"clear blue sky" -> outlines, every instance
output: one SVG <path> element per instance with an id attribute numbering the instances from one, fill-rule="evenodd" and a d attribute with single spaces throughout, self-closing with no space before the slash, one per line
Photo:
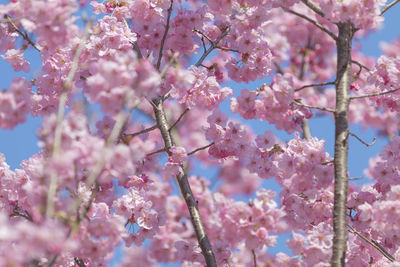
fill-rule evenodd
<path id="1" fill-rule="evenodd" d="M 0 152 L 6 156 L 7 162 L 13 169 L 19 167 L 20 161 L 28 158 L 33 154 L 40 150 L 37 144 L 38 140 L 35 133 L 40 125 L 40 119 L 29 117 L 29 121 L 18 126 L 13 130 L 0 130 Z M 379 42 L 384 41 L 389 42 L 396 38 L 400 38 L 400 4 L 389 10 L 385 15 L 385 21 L 383 29 L 378 32 L 372 33 L 362 41 L 362 51 L 367 55 L 377 57 L 381 54 L 379 47 Z M 364 177 L 363 170 L 368 167 L 368 162 L 369 158 L 377 155 L 388 140 L 379 138 L 374 146 L 370 147 L 366 147 L 353 138 L 350 138 L 349 163 L 350 177 Z M 40 68 L 40 61 L 36 50 L 29 49 L 26 53 L 31 62 L 31 72 L 27 74 L 22 72 L 14 73 L 10 65 L 0 57 L 0 71 L 2 75 L 0 82 L 0 90 L 6 90 L 14 77 L 23 76 L 32 79 Z M 326 140 L 326 144 L 325 149 L 333 156 L 334 130 L 333 120 L 326 118 L 319 118 L 310 120 L 311 129 L 313 136 Z M 359 126 L 353 125 L 350 130 L 357 134 L 365 140 L 368 141 L 376 137 L 375 133 L 370 128 L 366 131 L 361 131 Z M 266 126 L 268 122 L 250 121 L 245 121 L 241 121 L 247 123 L 252 127 L 256 133 L 262 133 L 267 129 L 274 129 Z M 278 245 L 270 250 L 273 254 L 280 251 L 287 252 L 285 245 L 286 234 L 279 239 Z M 252 84 L 228 84 L 236 91 L 245 88 L 251 88 Z M 268 180 L 263 185 L 264 187 L 277 190 L 277 186 L 272 180 Z M 291 137 L 282 132 L 277 132 L 277 135 L 283 140 L 287 140 Z M 211 176 L 212 171 L 203 170 L 199 174 L 206 177 Z M 229 111 L 227 103 L 223 103 L 223 109 L 226 113 Z M 365 183 L 369 181 L 364 178 L 353 183 Z M 230 114 L 231 118 L 240 119 L 237 115 Z M 120 259 L 120 253 L 119 255 L 111 265 Z"/>

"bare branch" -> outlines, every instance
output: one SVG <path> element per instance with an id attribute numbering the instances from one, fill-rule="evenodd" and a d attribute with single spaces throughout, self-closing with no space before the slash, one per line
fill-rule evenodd
<path id="1" fill-rule="evenodd" d="M 199 211 L 197 202 L 194 196 L 189 183 L 186 172 L 183 166 L 179 167 L 179 172 L 176 177 L 181 193 L 184 198 L 190 214 L 193 227 L 203 255 L 205 259 L 207 267 L 217 267 L 215 256 L 211 246 L 211 244 L 206 233 Z M 162 98 L 157 98 L 152 101 L 154 105 L 153 108 L 157 122 L 157 124 L 164 142 L 166 151 L 169 156 L 172 153 L 169 150 L 175 143 L 174 139 L 169 130 L 170 128 L 164 111 Z M 198 62 L 201 64 L 202 60 Z"/>
<path id="2" fill-rule="evenodd" d="M 215 144 L 214 142 L 211 143 L 202 147 L 196 149 L 192 151 L 187 154 L 189 156 L 195 154 L 197 152 L 208 148 Z"/>
<path id="3" fill-rule="evenodd" d="M 189 110 L 189 108 L 186 108 L 179 117 L 168 130 L 169 131 L 171 131 L 181 120 L 184 116 Z"/>
<path id="4" fill-rule="evenodd" d="M 376 141 L 376 139 L 375 137 L 371 143 L 367 143 L 364 141 L 359 137 L 355 134 L 349 131 L 349 134 L 354 137 L 358 140 L 363 144 L 367 146 L 368 147 L 374 145 Z"/>
<path id="5" fill-rule="evenodd" d="M 378 93 L 369 94 L 365 95 L 353 96 L 350 97 L 350 100 L 357 99 L 372 97 L 380 96 L 383 95 L 395 92 L 399 90 L 400 90 L 400 88 L 396 88 L 396 89 L 386 91 Z"/>
<path id="6" fill-rule="evenodd" d="M 335 85 L 336 83 L 336 81 L 331 81 L 333 82 L 319 83 L 306 85 L 298 88 L 293 91 L 297 92 L 300 91 L 306 88 L 313 87 L 317 87 L 331 85 Z"/>
<path id="7" fill-rule="evenodd" d="M 169 30 L 170 25 L 170 20 L 172 11 L 173 3 L 174 0 L 171 0 L 170 6 L 167 12 L 168 12 L 167 18 L 167 22 L 165 26 L 165 30 L 162 38 L 159 53 L 159 55 L 156 66 L 157 70 L 160 70 L 161 61 L 162 59 L 164 46 L 167 35 Z"/>
<path id="8" fill-rule="evenodd" d="M 390 261 L 392 262 L 396 262 L 396 259 L 382 247 L 379 243 L 374 240 L 368 238 L 363 235 L 348 224 L 347 223 L 347 227 L 350 229 L 348 231 L 355 234 L 368 243 L 376 249 L 386 258 Z"/>
<path id="9" fill-rule="evenodd" d="M 25 31 L 24 33 L 20 30 L 19 29 L 12 20 L 10 16 L 6 14 L 5 13 L 4 17 L 8 23 L 19 35 L 23 37 L 24 40 L 26 41 L 34 48 L 38 51 L 40 52 L 40 50 L 33 41 L 29 38 L 27 33 Z"/>
<path id="10" fill-rule="evenodd" d="M 205 52 L 197 62 L 195 65 L 197 67 L 199 67 L 203 62 L 208 55 L 216 48 L 217 48 L 219 42 L 225 37 L 226 37 L 230 30 L 230 26 L 227 26 L 226 28 L 221 34 L 215 41 L 211 41 L 211 46 Z"/>
<path id="11" fill-rule="evenodd" d="M 86 266 L 83 260 L 79 258 L 75 257 L 74 260 L 76 264 L 80 267 L 85 267 Z"/>
<path id="12" fill-rule="evenodd" d="M 150 153 L 146 154 L 146 156 L 151 156 L 155 154 L 162 153 L 160 152 L 165 152 L 168 150 L 166 148 L 162 148 L 162 149 L 157 150 Z"/>
<path id="13" fill-rule="evenodd" d="M 382 9 L 380 14 L 381 16 L 389 9 L 399 2 L 400 2 L 400 0 L 395 0 L 393 1 L 387 5 Z"/>
<path id="14" fill-rule="evenodd" d="M 317 27 L 321 30 L 328 34 L 328 35 L 336 41 L 337 41 L 338 37 L 327 29 L 317 22 L 304 15 L 292 10 L 285 8 L 283 9 L 288 12 L 304 19 L 311 23 Z"/>
<path id="15" fill-rule="evenodd" d="M 300 102 L 297 100 L 296 99 L 293 103 L 293 104 L 297 104 L 296 105 L 308 108 L 320 110 L 322 111 L 334 113 L 335 111 L 335 110 L 328 108 L 323 107 L 315 106 L 304 104 Z"/>
<path id="16" fill-rule="evenodd" d="M 253 257 L 253 261 L 254 267 L 258 267 L 257 263 L 257 259 L 256 254 L 254 250 L 254 249 L 251 250 Z"/>
<path id="17" fill-rule="evenodd" d="M 370 70 L 368 67 L 361 63 L 355 60 L 351 60 L 351 63 L 358 65 L 360 68 L 363 68 L 367 70 L 367 71 L 371 71 Z"/>
<path id="18" fill-rule="evenodd" d="M 124 143 L 129 143 L 130 140 L 136 136 L 149 132 L 153 130 L 157 129 L 157 125 L 154 125 L 150 127 L 135 133 L 129 134 L 123 134 L 121 139 L 122 139 Z"/>
<path id="19" fill-rule="evenodd" d="M 239 53 L 240 51 L 236 49 L 234 49 L 227 47 L 216 46 L 216 48 L 221 50 L 228 51 L 232 52 Z"/>
<path id="20" fill-rule="evenodd" d="M 316 4 L 309 0 L 302 0 L 302 2 L 317 14 L 321 16 L 322 17 L 324 17 L 325 16 L 323 12 Z"/>
<path id="21" fill-rule="evenodd" d="M 206 39 L 211 43 L 209 44 L 213 44 L 213 43 L 212 39 L 202 32 L 196 29 L 193 29 L 192 31 L 197 33 L 201 35 L 201 36 Z"/>

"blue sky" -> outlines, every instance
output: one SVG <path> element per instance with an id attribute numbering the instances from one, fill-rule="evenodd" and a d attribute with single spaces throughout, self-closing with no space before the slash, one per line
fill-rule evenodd
<path id="1" fill-rule="evenodd" d="M 13 130 L 0 130 L 0 153 L 4 154 L 8 163 L 12 169 L 18 168 L 21 161 L 28 158 L 33 154 L 40 150 L 37 144 L 36 132 L 40 125 L 40 118 L 29 117 L 27 122 L 19 125 Z M 379 42 L 384 41 L 389 42 L 396 38 L 400 38 L 400 4 L 385 13 L 385 22 L 382 30 L 369 34 L 366 38 L 361 41 L 362 47 L 362 51 L 367 55 L 377 57 L 380 55 Z M 349 161 L 349 169 L 351 177 L 364 177 L 363 170 L 368 167 L 368 162 L 369 158 L 376 156 L 389 140 L 378 138 L 376 144 L 370 147 L 365 146 L 353 138 L 350 138 Z M 15 74 L 10 65 L 0 57 L 0 71 L 2 75 L 0 82 L 0 90 L 7 89 L 14 77 L 23 76 L 32 79 L 40 68 L 40 62 L 38 54 L 35 50 L 30 49 L 26 52 L 27 58 L 31 60 L 31 72 L 27 74 L 20 72 Z M 312 134 L 320 139 L 326 140 L 325 149 L 333 156 L 334 132 L 334 126 L 333 121 L 329 118 L 317 118 L 310 121 Z M 374 131 L 370 129 L 362 131 L 358 125 L 351 125 L 351 131 L 357 134 L 369 143 L 376 136 Z M 263 122 L 251 120 L 246 122 L 253 128 L 256 133 L 262 133 L 267 129 L 274 129 L 271 127 L 267 126 L 267 122 Z M 281 237 L 278 245 L 270 250 L 273 254 L 280 251 L 288 252 L 284 246 L 284 241 L 287 237 L 287 234 Z M 236 91 L 245 88 L 251 89 L 252 84 L 228 84 Z M 263 185 L 264 187 L 277 190 L 277 186 L 272 180 L 268 180 Z M 206 176 L 212 176 L 213 170 L 206 170 L 199 167 L 200 175 Z M 287 140 L 291 137 L 281 132 L 276 133 L 283 140 Z M 352 183 L 368 183 L 368 179 L 363 178 Z M 223 103 L 223 109 L 226 113 L 229 111 L 227 103 Z M 231 118 L 240 119 L 237 115 L 230 114 Z M 120 259 L 120 253 L 112 265 Z"/>

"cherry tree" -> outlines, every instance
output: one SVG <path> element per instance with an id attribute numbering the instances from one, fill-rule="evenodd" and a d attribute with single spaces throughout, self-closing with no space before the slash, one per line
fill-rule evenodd
<path id="1" fill-rule="evenodd" d="M 399 1 L 369 0 L 254 0 L 250 1 L 238 0 L 110 0 L 106 1 L 42 0 L 12 0 L 0 6 L 0 49 L 2 58 L 18 73 L 6 91 L 0 92 L 0 128 L 10 130 L 26 121 L 29 116 L 40 117 L 42 121 L 37 133 L 42 151 L 19 163 L 22 169 L 11 170 L 4 155 L 0 154 L 0 266 L 104 266 L 113 256 L 117 246 L 122 243 L 125 247 L 121 266 L 154 266 L 158 263 L 178 262 L 185 266 L 399 266 L 400 256 L 400 139 L 397 135 L 400 109 L 400 40 L 383 46 L 383 55 L 376 59 L 363 54 L 352 43 L 381 26 L 385 14 Z M 349 183 L 348 158 L 349 138 L 355 138 L 368 147 L 372 145 L 349 130 L 349 124 L 357 124 L 374 129 L 390 141 L 376 158 L 372 159 L 366 173 L 374 183 L 357 186 Z M 318 116 L 328 116 L 335 126 L 335 143 L 333 156 L 324 150 L 325 141 L 313 136 L 308 121 Z M 293 136 L 290 140 L 282 141 L 271 130 L 257 136 L 245 120 L 259 120 Z M 276 244 L 278 235 L 290 232 L 291 236 L 286 243 L 292 254 L 268 252 L 268 248 Z M 217 178 L 203 177 L 195 171 L 200 164 L 218 169 Z M 33 72 L 24 52 L 29 50 L 40 57 L 41 67 Z M 273 179 L 281 188 L 280 194 L 260 185 L 264 179 Z M 248 195 L 248 202 L 238 200 L 237 195 Z M 248 86 L 252 81 L 262 81 L 259 86 Z M 233 112 L 241 116 L 241 121 L 232 119 Z M 239 84 L 241 90 L 229 88 L 234 83 Z M 228 102 L 230 113 L 220 107 Z"/>

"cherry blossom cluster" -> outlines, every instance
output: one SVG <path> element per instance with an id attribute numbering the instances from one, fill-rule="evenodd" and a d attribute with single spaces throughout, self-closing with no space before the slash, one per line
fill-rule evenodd
<path id="1" fill-rule="evenodd" d="M 33 105 L 34 100 L 32 89 L 32 85 L 22 77 L 17 77 L 19 78 L 14 78 L 12 83 L 8 91 L 0 91 L 0 127 L 4 129 L 13 129 L 17 125 L 26 121 L 26 117 L 30 112 Z"/>
<path id="2" fill-rule="evenodd" d="M 232 90 L 224 86 L 222 89 L 215 76 L 209 75 L 209 73 L 206 69 L 202 69 L 194 67 L 190 67 L 188 71 L 176 70 L 172 70 L 168 75 L 167 81 L 171 87 L 171 96 L 177 99 L 179 103 L 184 104 L 189 108 L 197 106 L 197 107 L 211 110 L 215 108 L 230 95 L 232 95 Z"/>
<path id="3" fill-rule="evenodd" d="M 238 113 L 246 119 L 255 119 L 266 120 L 271 123 L 276 125 L 277 129 L 283 129 L 289 133 L 299 129 L 298 126 L 302 118 L 310 118 L 312 114 L 308 109 L 299 107 L 293 105 L 294 97 L 294 86 L 292 77 L 288 74 L 282 75 L 278 74 L 274 76 L 271 86 L 265 84 L 261 86 L 261 88 L 255 92 L 251 92 L 245 89 L 241 91 L 241 95 L 237 98 L 232 98 L 231 105 L 231 111 L 234 113 Z"/>
<path id="4" fill-rule="evenodd" d="M 0 95 L 0 129 L 11 129 L 26 121 L 27 115 L 42 116 L 42 125 L 37 133 L 41 151 L 20 163 L 20 169 L 12 170 L 0 152 L 0 266 L 103 266 L 114 256 L 116 246 L 125 245 L 121 266 L 155 266 L 159 262 L 178 262 L 185 266 L 206 266 L 196 231 L 195 220 L 200 220 L 211 244 L 218 266 L 329 266 L 333 242 L 334 165 L 324 146 L 325 142 L 315 137 L 300 137 L 300 128 L 312 115 L 310 108 L 319 106 L 326 111 L 335 109 L 335 90 L 323 86 L 334 86 L 335 60 L 337 24 L 350 21 L 353 27 L 365 33 L 378 27 L 383 19 L 380 14 L 385 1 L 315 0 L 311 9 L 309 1 L 289 0 L 222 1 L 122 0 L 90 1 L 89 7 L 97 18 L 85 21 L 86 28 L 78 26 L 78 2 L 83 8 L 89 1 L 59 0 L 14 0 L 0 7 L 0 55 L 15 72 L 25 71 L 28 78 L 18 77 Z M 399 177 L 400 137 L 394 137 L 377 158 L 371 160 L 367 174 L 374 183 L 362 186 L 350 185 L 347 205 L 349 238 L 346 264 L 353 266 L 390 266 L 390 257 L 400 260 L 399 213 L 400 190 Z M 348 121 L 371 127 L 391 137 L 397 132 L 398 91 L 382 95 L 399 87 L 399 42 L 383 46 L 384 55 L 377 60 L 363 56 L 357 47 L 353 52 L 351 91 L 352 98 Z M 256 119 L 268 122 L 294 136 L 281 142 L 271 130 L 257 135 L 245 123 L 232 120 L 219 109 L 223 101 L 230 101 L 231 110 L 245 120 Z M 248 82 L 266 78 L 269 82 L 258 88 L 242 89 L 236 95 L 224 82 Z M 292 254 L 271 254 L 269 250 L 278 243 L 278 235 L 292 232 L 286 243 Z M 30 75 L 31 63 L 24 56 L 28 48 L 34 49 L 41 61 L 41 70 Z M 200 164 L 216 170 L 217 177 L 207 179 L 196 173 Z M 274 179 L 281 189 L 279 193 L 261 187 L 264 179 Z M 97 104 L 101 107 L 100 117 L 89 117 L 83 110 L 83 104 L 89 110 Z M 189 182 L 190 189 L 175 186 L 171 178 Z M 200 219 L 188 212 L 198 208 Z M 250 197 L 246 202 L 238 200 L 237 195 Z M 382 94 L 373 98 L 362 98 L 366 94 Z M 66 103 L 60 102 L 60 96 L 66 96 Z M 166 135 L 172 140 L 165 143 Z"/>
<path id="5" fill-rule="evenodd" d="M 383 19 L 380 15 L 382 6 L 386 3 L 386 0 L 374 0 L 372 1 L 368 0 L 360 1 L 348 0 L 340 1 L 324 0 L 316 1 L 328 19 L 334 23 L 347 21 L 351 21 L 356 28 L 369 30 L 378 28 L 381 23 Z"/>

